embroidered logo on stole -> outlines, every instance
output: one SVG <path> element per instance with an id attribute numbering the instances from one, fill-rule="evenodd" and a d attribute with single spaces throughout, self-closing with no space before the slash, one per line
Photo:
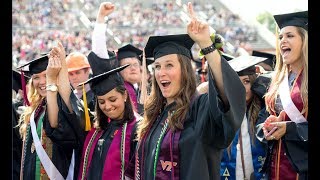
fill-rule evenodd
<path id="1" fill-rule="evenodd" d="M 177 162 L 172 162 L 171 164 L 171 161 L 166 161 L 160 160 L 161 166 L 162 166 L 162 170 L 171 171 L 172 169 L 172 165 L 175 167 L 177 164 Z"/>

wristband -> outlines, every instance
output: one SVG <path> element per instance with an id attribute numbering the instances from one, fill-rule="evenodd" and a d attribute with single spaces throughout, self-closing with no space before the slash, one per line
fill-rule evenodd
<path id="1" fill-rule="evenodd" d="M 205 48 L 201 49 L 203 55 L 206 55 L 216 50 L 216 47 L 214 46 L 214 42 L 213 44 Z"/>

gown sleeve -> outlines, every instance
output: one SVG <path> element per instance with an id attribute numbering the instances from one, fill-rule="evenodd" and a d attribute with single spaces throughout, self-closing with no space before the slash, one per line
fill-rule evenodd
<path id="1" fill-rule="evenodd" d="M 192 111 L 196 111 L 191 117 L 196 119 L 195 124 L 196 131 L 199 133 L 203 142 L 212 146 L 222 149 L 228 147 L 234 137 L 237 130 L 239 129 L 245 114 L 246 105 L 245 96 L 245 89 L 240 80 L 237 74 L 230 66 L 225 59 L 221 58 L 221 62 L 222 74 L 224 86 L 224 91 L 228 101 L 230 105 L 226 106 L 224 105 L 217 90 L 215 83 L 210 71 L 209 72 L 209 88 L 208 93 L 203 94 L 193 103 Z"/>
<path id="2" fill-rule="evenodd" d="M 286 144 L 287 148 L 288 155 L 291 159 L 298 170 L 298 172 L 304 172 L 308 171 L 308 141 L 308 121 L 306 122 L 300 123 L 296 123 L 292 121 L 291 121 L 287 123 L 287 125 L 286 132 L 282 141 Z"/>
<path id="3" fill-rule="evenodd" d="M 48 120 L 48 114 L 46 111 L 45 119 L 43 123 L 43 127 L 45 128 L 46 135 L 54 142 L 61 145 L 71 149 L 77 148 L 79 144 L 80 137 L 79 136 L 79 118 L 78 118 L 76 113 L 75 112 L 71 113 L 59 94 L 58 93 L 57 100 L 59 108 L 58 117 L 58 127 L 56 128 L 52 128 Z M 75 96 L 72 92 L 70 96 Z"/>

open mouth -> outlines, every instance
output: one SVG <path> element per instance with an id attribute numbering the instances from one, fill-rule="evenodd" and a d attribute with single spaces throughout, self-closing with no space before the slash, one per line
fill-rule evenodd
<path id="1" fill-rule="evenodd" d="M 281 49 L 283 56 L 284 56 L 288 55 L 291 51 L 291 49 L 287 47 L 285 47 Z"/>
<path id="2" fill-rule="evenodd" d="M 161 83 L 164 88 L 168 87 L 171 83 L 170 81 L 161 81 Z"/>

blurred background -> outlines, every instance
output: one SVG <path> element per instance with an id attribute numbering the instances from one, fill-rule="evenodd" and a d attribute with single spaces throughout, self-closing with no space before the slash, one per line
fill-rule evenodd
<path id="1" fill-rule="evenodd" d="M 77 51 L 88 54 L 91 49 L 91 36 L 93 29 L 96 16 L 101 0 L 12 0 L 12 66 L 16 67 L 40 56 L 40 55 L 49 51 L 58 39 L 62 41 L 67 53 Z M 209 23 L 215 30 L 219 34 L 225 39 L 224 51 L 234 56 L 252 52 L 254 50 L 271 53 L 275 52 L 275 29 L 276 25 L 273 19 L 273 15 L 298 11 L 308 10 L 308 1 L 304 0 L 221 0 L 208 1 L 200 0 L 191 1 L 198 15 Z M 161 35 L 186 33 L 186 25 L 188 18 L 186 8 L 187 1 L 179 0 L 174 1 L 166 0 L 151 1 L 149 0 L 120 0 L 116 1 L 112 1 L 116 6 L 116 10 L 108 17 L 107 36 L 107 44 L 108 50 L 114 50 L 128 43 L 143 49 L 147 40 L 150 35 Z M 197 46 L 193 46 L 193 52 L 196 59 L 197 57 Z"/>

